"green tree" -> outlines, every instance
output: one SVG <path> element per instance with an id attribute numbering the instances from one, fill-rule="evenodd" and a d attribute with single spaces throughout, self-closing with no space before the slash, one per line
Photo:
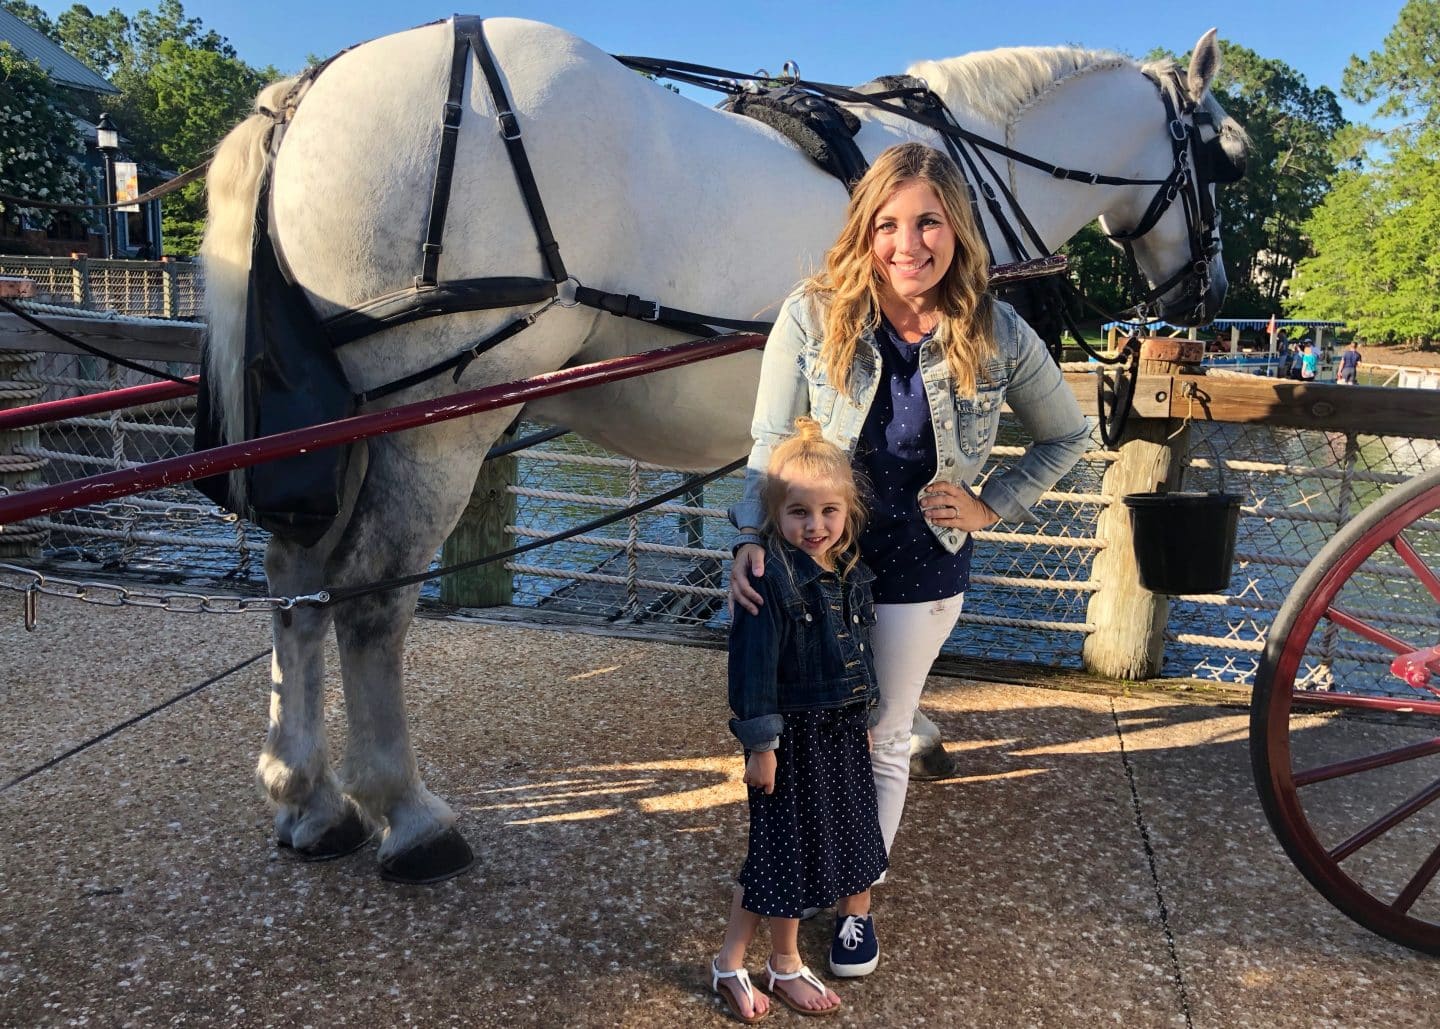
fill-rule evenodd
<path id="1" fill-rule="evenodd" d="M 1345 93 L 1360 102 L 1378 102 L 1377 115 L 1409 120 L 1387 131 L 1372 130 L 1339 142 L 1356 148 L 1360 166 L 1340 178 L 1328 199 L 1302 227 L 1314 246 L 1316 256 L 1299 264 L 1287 309 L 1299 316 L 1344 319 L 1364 338 L 1434 348 L 1440 337 L 1440 74 L 1433 57 L 1440 42 L 1440 4 L 1435 0 L 1408 0 L 1380 51 L 1352 59 L 1344 78 Z"/>
<path id="2" fill-rule="evenodd" d="M 1399 131 L 1412 135 L 1440 124 L 1440 77 L 1435 66 L 1440 49 L 1440 4 L 1433 0 L 1409 0 L 1401 10 L 1395 25 L 1385 39 L 1381 50 L 1364 57 L 1352 56 L 1344 74 L 1342 88 L 1346 95 L 1366 104 L 1379 101 L 1375 114 L 1381 117 L 1405 119 Z"/>
<path id="3" fill-rule="evenodd" d="M 1311 253 L 1301 226 L 1323 199 L 1337 170 L 1333 142 L 1346 124 L 1335 95 L 1328 87 L 1310 88 L 1304 76 L 1282 61 L 1263 57 L 1238 44 L 1221 41 L 1222 67 L 1212 90 L 1227 112 L 1245 127 L 1251 142 L 1245 178 L 1218 189 L 1222 243 L 1231 288 L 1226 310 L 1256 317 L 1279 313 L 1287 284 L 1298 261 Z"/>
<path id="4" fill-rule="evenodd" d="M 5 43 L 0 43 L 0 192 L 60 203 L 86 203 L 89 186 L 81 160 L 85 145 L 56 88 L 44 70 Z M 16 224 L 23 217 L 32 226 L 47 227 L 55 218 L 56 212 L 45 208 L 11 207 L 0 201 L 0 215 Z"/>
<path id="5" fill-rule="evenodd" d="M 1429 349 L 1440 336 L 1440 126 L 1425 131 L 1413 141 L 1397 147 L 1364 170 L 1346 172 L 1306 226 L 1317 256 L 1301 262 L 1295 277 L 1289 309 L 1299 317 L 1345 320 L 1362 339 L 1407 343 Z"/>
<path id="6" fill-rule="evenodd" d="M 180 0 L 161 0 L 154 9 L 143 9 L 129 17 L 115 7 L 102 15 L 81 4 L 75 4 L 56 18 L 54 36 L 68 51 L 100 72 L 121 91 L 119 97 L 102 102 L 123 131 L 129 153 L 150 177 L 162 177 L 192 168 L 205 160 L 224 134 L 248 112 L 252 99 L 266 83 L 281 76 L 274 68 L 255 69 L 240 59 L 225 37 L 204 27 L 201 19 L 187 16 Z M 184 254 L 196 252 L 204 216 L 203 186 L 194 185 L 166 198 L 162 206 L 166 251 Z M 78 112 L 97 118 L 100 104 Z"/>
<path id="7" fill-rule="evenodd" d="M 1123 252 L 1107 239 L 1096 223 L 1084 227 L 1060 249 L 1069 259 L 1069 274 L 1080 292 L 1093 303 L 1107 311 L 1119 311 L 1130 303 L 1127 279 L 1127 267 Z M 1091 312 L 1087 310 L 1080 313 L 1080 318 L 1091 318 Z"/>

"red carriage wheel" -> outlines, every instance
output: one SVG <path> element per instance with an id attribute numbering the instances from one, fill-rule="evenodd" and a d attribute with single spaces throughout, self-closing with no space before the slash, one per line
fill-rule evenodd
<path id="1" fill-rule="evenodd" d="M 1270 631 L 1252 699 L 1250 744 L 1253 772 L 1264 810 L 1281 844 L 1301 872 L 1335 906 L 1368 929 L 1409 947 L 1440 956 L 1440 765 L 1440 469 L 1395 489 L 1348 525 L 1311 561 L 1292 589 Z"/>

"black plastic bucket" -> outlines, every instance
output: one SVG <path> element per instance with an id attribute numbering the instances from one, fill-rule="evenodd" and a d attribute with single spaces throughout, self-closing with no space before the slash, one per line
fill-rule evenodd
<path id="1" fill-rule="evenodd" d="M 1155 593 L 1173 595 L 1214 593 L 1229 587 L 1241 497 L 1223 492 L 1132 493 L 1122 498 L 1131 515 L 1134 547 L 1141 585 Z"/>

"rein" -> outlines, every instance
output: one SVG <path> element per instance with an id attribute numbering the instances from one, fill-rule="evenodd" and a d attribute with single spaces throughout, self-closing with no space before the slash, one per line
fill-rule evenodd
<path id="1" fill-rule="evenodd" d="M 1204 143 L 1183 118 L 1213 123 L 1213 115 L 1197 111 L 1188 97 L 1178 108 L 1171 94 L 1185 96 L 1172 71 L 1171 90 L 1156 75 L 1145 71 L 1161 96 L 1172 141 L 1173 170 L 1164 178 L 1125 177 L 1067 168 L 1017 150 L 958 124 L 942 99 L 921 80 L 875 93 L 804 79 L 791 70 L 783 85 L 837 102 L 873 107 L 939 132 L 956 164 L 972 173 L 991 212 L 1019 261 L 1028 256 L 1005 216 L 994 188 L 980 173 L 975 160 L 984 164 L 1026 233 L 1042 252 L 1050 251 L 986 155 L 986 151 L 1043 172 L 1056 179 L 1095 185 L 1156 186 L 1156 193 L 1140 222 L 1131 231 L 1108 236 L 1125 247 L 1132 277 L 1142 297 L 1126 312 L 1136 315 L 1135 325 L 1147 321 L 1145 307 L 1188 277 L 1199 305 L 1209 287 L 1208 262 L 1218 244 L 1213 208 L 1204 182 L 1191 171 L 1191 150 L 1195 150 L 1196 166 L 1214 167 L 1213 157 L 1201 162 L 1201 148 L 1218 145 L 1218 138 Z M 1147 288 L 1129 243 L 1148 232 L 1178 197 L 1183 201 L 1193 260 L 1160 285 Z M 745 74 L 708 66 L 636 56 L 616 56 L 616 60 L 631 69 L 732 95 L 755 91 L 755 83 L 776 81 L 767 73 Z M 1115 321 L 1127 321 L 1090 303 L 1091 308 Z M 1102 359 L 1075 333 L 1078 342 L 1093 358 Z M 956 144 L 968 144 L 974 151 L 974 159 Z M 972 207 L 977 203 L 972 184 Z"/>
<path id="2" fill-rule="evenodd" d="M 24 207 L 57 210 L 110 210 L 125 206 L 144 204 L 167 195 L 204 176 L 208 170 L 211 160 L 207 159 L 200 164 L 174 177 L 131 200 L 117 201 L 106 203 L 82 203 L 52 202 L 0 192 L 0 200 Z"/>

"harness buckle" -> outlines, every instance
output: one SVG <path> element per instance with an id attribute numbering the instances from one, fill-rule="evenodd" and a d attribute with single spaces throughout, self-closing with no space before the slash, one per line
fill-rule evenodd
<path id="1" fill-rule="evenodd" d="M 633 318 L 651 322 L 659 321 L 660 316 L 660 306 L 657 300 L 647 300 L 634 295 L 628 295 L 626 316 Z"/>
<path id="2" fill-rule="evenodd" d="M 500 133 L 503 139 L 508 142 L 518 140 L 521 134 L 518 120 L 513 111 L 506 110 L 497 113 L 497 120 Z"/>
<path id="3" fill-rule="evenodd" d="M 1169 124 L 1169 129 L 1173 139 L 1179 142 L 1183 142 L 1189 137 L 1189 127 L 1181 118 L 1174 118 Z"/>
<path id="4" fill-rule="evenodd" d="M 446 130 L 458 130 L 461 120 L 463 108 L 458 102 L 446 101 L 444 105 L 443 125 Z"/>

